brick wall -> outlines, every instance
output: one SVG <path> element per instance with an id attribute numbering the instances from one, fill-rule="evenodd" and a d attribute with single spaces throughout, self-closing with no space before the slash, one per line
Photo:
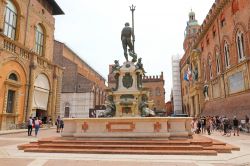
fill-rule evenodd
<path id="1" fill-rule="evenodd" d="M 250 61 L 249 63 L 250 55 L 249 47 L 250 33 L 250 1 L 246 0 L 221 0 L 214 3 L 202 24 L 197 34 L 197 36 L 193 41 L 194 44 L 190 46 L 189 51 L 185 52 L 181 62 L 181 78 L 186 70 L 187 66 L 185 66 L 187 57 L 193 62 L 198 63 L 200 67 L 199 72 L 199 80 L 195 84 L 191 83 L 189 88 L 199 87 L 196 91 L 196 95 L 202 94 L 199 99 L 200 109 L 208 114 L 214 114 L 218 113 L 223 114 L 224 111 L 226 114 L 231 113 L 230 117 L 237 112 L 241 114 L 241 111 L 248 110 L 248 114 L 250 114 L 250 105 L 244 100 L 244 96 L 248 96 L 250 87 L 250 75 L 249 71 Z M 235 73 L 242 73 L 243 88 L 239 91 L 230 94 L 230 84 L 229 80 Z M 245 57 L 243 60 L 239 60 L 238 56 L 236 40 L 236 35 L 239 30 L 243 33 L 244 39 L 244 53 Z M 225 41 L 229 44 L 230 66 L 226 68 L 225 61 L 225 53 L 224 49 Z M 209 86 L 209 100 L 206 100 L 202 93 L 204 84 Z M 186 83 L 183 79 L 182 82 L 183 98 L 188 98 L 190 94 L 186 92 L 185 88 Z M 216 69 L 216 51 L 219 55 L 219 62 L 220 72 L 218 73 Z M 194 54 L 190 53 L 195 49 L 200 51 L 197 60 L 195 60 Z M 212 66 L 212 76 L 210 79 L 210 72 L 208 62 L 210 58 Z"/>

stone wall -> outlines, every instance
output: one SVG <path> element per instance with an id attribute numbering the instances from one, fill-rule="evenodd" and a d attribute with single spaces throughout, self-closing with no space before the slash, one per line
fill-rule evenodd
<path id="1" fill-rule="evenodd" d="M 86 118 L 89 117 L 89 109 L 94 107 L 93 102 L 94 104 L 94 94 L 90 92 L 85 92 L 87 93 L 62 93 L 61 98 L 61 108 L 60 113 L 62 118 L 63 117 L 65 116 L 65 107 L 68 106 L 69 108 L 69 117 L 81 118 L 84 117 Z"/>

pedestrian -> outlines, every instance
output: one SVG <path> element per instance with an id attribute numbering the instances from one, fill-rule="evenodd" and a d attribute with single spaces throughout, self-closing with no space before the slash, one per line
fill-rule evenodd
<path id="1" fill-rule="evenodd" d="M 245 118 L 245 124 L 248 134 L 250 130 L 250 128 L 249 117 L 246 115 Z"/>
<path id="2" fill-rule="evenodd" d="M 201 120 L 199 118 L 197 121 L 197 129 L 196 133 L 199 134 L 201 133 Z"/>
<path id="3" fill-rule="evenodd" d="M 202 133 L 205 133 L 206 129 L 206 118 L 203 116 L 201 119 L 201 129 Z"/>
<path id="4" fill-rule="evenodd" d="M 29 117 L 27 124 L 29 125 L 27 125 L 28 127 L 28 136 L 31 136 L 32 134 L 32 129 L 33 125 L 32 127 L 33 123 L 32 117 Z"/>
<path id="5" fill-rule="evenodd" d="M 63 119 L 60 119 L 60 132 L 62 132 L 64 128 L 64 123 Z"/>
<path id="6" fill-rule="evenodd" d="M 212 124 L 211 119 L 209 115 L 207 118 L 206 116 L 206 129 L 208 133 L 209 136 L 211 133 L 211 122 Z"/>
<path id="7" fill-rule="evenodd" d="M 223 119 L 222 122 L 223 120 L 223 124 L 224 134 L 222 135 L 226 135 L 228 131 L 229 127 L 229 120 L 225 115 Z"/>
<path id="8" fill-rule="evenodd" d="M 235 115 L 233 119 L 233 123 L 234 137 L 236 132 L 238 137 L 239 135 L 239 121 L 236 117 Z"/>
<path id="9" fill-rule="evenodd" d="M 196 122 L 195 124 L 196 119 L 194 117 L 191 122 L 191 132 L 195 132 L 196 128 L 195 126 Z"/>
<path id="10" fill-rule="evenodd" d="M 41 126 L 42 122 L 39 118 L 38 120 L 38 117 L 36 117 L 35 122 L 35 136 L 37 137 L 39 129 L 40 129 L 40 124 Z"/>
<path id="11" fill-rule="evenodd" d="M 61 119 L 59 115 L 56 120 L 56 123 L 55 123 L 57 127 L 57 131 L 55 132 L 59 133 L 60 131 L 60 121 Z"/>

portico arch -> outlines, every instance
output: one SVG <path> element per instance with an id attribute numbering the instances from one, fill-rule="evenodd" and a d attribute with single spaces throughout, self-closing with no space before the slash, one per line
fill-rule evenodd
<path id="1" fill-rule="evenodd" d="M 47 120 L 48 112 L 47 114 L 48 108 L 48 103 L 50 88 L 51 90 L 48 77 L 44 74 L 42 73 L 37 76 L 34 83 L 34 92 L 33 99 L 32 110 L 32 115 L 40 118 L 44 120 L 45 121 Z"/>

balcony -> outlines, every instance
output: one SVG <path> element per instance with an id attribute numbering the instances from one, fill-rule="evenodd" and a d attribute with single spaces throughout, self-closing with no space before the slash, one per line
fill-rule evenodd
<path id="1" fill-rule="evenodd" d="M 43 57 L 42 57 L 34 52 L 34 51 L 29 49 L 25 47 L 19 43 L 8 38 L 4 35 L 1 32 L 0 34 L 0 50 L 2 51 L 6 51 L 12 54 L 13 56 L 18 57 L 24 60 L 29 61 L 33 61 L 34 64 L 37 64 L 38 67 L 43 68 L 53 69 L 53 64 Z"/>

